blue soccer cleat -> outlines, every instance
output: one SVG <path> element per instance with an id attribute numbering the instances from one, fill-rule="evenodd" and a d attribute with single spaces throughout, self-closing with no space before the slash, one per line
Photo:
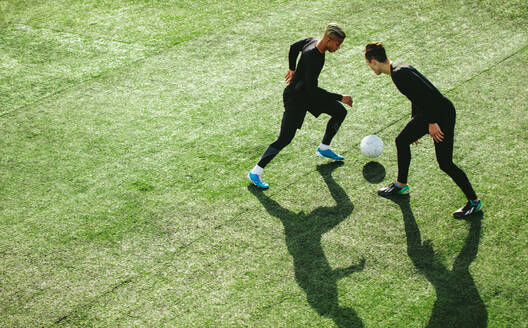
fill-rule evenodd
<path id="1" fill-rule="evenodd" d="M 316 155 L 320 157 L 327 158 L 340 161 L 344 159 L 344 157 L 335 153 L 330 149 L 324 150 L 319 149 L 321 148 L 317 148 L 316 153 Z"/>
<path id="2" fill-rule="evenodd" d="M 269 187 L 269 185 L 263 181 L 259 175 L 251 173 L 251 170 L 248 174 L 248 177 L 251 182 L 258 187 L 262 189 L 268 189 Z"/>

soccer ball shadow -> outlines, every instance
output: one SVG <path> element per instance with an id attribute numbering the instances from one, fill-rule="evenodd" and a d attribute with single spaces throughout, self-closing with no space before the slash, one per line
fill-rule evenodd
<path id="1" fill-rule="evenodd" d="M 386 171 L 383 165 L 378 162 L 372 161 L 369 162 L 363 166 L 363 175 L 365 179 L 369 182 L 373 184 L 375 184 L 379 183 L 383 181 L 386 175 Z"/>

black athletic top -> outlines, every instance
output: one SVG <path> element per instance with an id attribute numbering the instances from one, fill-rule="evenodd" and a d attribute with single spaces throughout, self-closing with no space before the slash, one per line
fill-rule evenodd
<path id="1" fill-rule="evenodd" d="M 412 117 L 420 118 L 429 123 L 438 123 L 439 119 L 453 106 L 449 100 L 426 78 L 417 70 L 413 67 L 404 63 L 391 63 L 391 77 L 398 90 L 408 98 L 412 104 Z"/>
<path id="2" fill-rule="evenodd" d="M 297 104 L 323 104 L 329 100 L 336 100 L 341 101 L 342 95 L 330 92 L 318 87 L 318 77 L 324 65 L 325 59 L 325 54 L 320 52 L 316 47 L 318 39 L 311 37 L 294 42 L 290 47 L 289 56 L 289 69 L 295 71 L 291 81 L 286 88 L 284 94 L 285 102 Z M 296 62 L 299 52 L 302 52 L 297 66 Z"/>

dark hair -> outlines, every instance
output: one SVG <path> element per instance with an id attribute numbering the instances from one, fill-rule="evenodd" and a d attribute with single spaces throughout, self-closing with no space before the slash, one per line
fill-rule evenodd
<path id="1" fill-rule="evenodd" d="M 365 48 L 365 57 L 369 62 L 373 59 L 377 60 L 379 62 L 385 62 L 387 59 L 385 49 L 381 42 L 369 42 Z"/>

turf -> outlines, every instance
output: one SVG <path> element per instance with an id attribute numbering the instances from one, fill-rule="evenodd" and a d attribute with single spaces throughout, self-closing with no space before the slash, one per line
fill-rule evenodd
<path id="1" fill-rule="evenodd" d="M 512 327 L 528 325 L 527 252 L 527 118 L 528 8 L 524 2 L 511 0 L 498 5 L 492 1 L 412 1 L 393 6 L 385 2 L 335 1 L 192 1 L 46 1 L 0 1 L 0 150 L 0 326 L 91 326 L 418 327 Z M 395 151 L 392 140 L 408 119 L 411 107 L 386 76 L 376 77 L 363 62 L 363 46 L 372 39 L 384 42 L 392 59 L 406 61 L 419 69 L 453 101 L 457 109 L 455 160 L 467 173 L 485 206 L 482 221 L 456 221 L 450 214 L 464 202 L 461 191 L 438 169 L 430 139 L 413 149 L 410 201 L 398 203 L 377 197 L 374 190 L 392 180 L 396 173 Z M 319 82 L 325 89 L 351 94 L 355 102 L 332 146 L 346 157 L 345 165 L 328 165 L 313 155 L 327 119 L 309 117 L 293 142 L 266 168 L 265 177 L 272 187 L 264 193 L 249 187 L 246 174 L 278 132 L 282 111 L 281 98 L 289 44 L 300 37 L 317 36 L 328 21 L 342 22 L 348 35 L 341 51 L 329 55 Z M 376 132 L 385 141 L 385 152 L 371 165 L 357 150 L 362 136 Z"/>

